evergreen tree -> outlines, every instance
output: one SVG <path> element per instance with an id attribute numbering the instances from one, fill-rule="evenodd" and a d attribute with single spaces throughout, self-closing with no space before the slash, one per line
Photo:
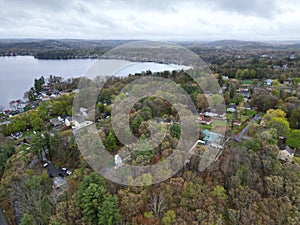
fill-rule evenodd
<path id="1" fill-rule="evenodd" d="M 113 151 L 117 149 L 118 148 L 117 141 L 113 133 L 111 131 L 107 137 L 106 137 L 105 141 L 105 145 L 106 149 L 110 150 L 108 151 Z"/>

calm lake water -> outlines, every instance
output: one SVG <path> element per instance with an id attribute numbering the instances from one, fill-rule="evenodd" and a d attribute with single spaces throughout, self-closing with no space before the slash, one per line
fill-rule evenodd
<path id="1" fill-rule="evenodd" d="M 7 109 L 11 100 L 23 99 L 24 92 L 30 89 L 34 83 L 34 79 L 42 76 L 47 77 L 50 75 L 60 76 L 64 78 L 67 78 L 83 76 L 87 70 L 91 67 L 96 60 L 94 59 L 85 59 L 63 60 L 38 60 L 31 56 L 18 56 L 14 57 L 0 57 L 0 105 Z M 155 72 L 167 70 L 175 70 L 188 68 L 187 67 L 175 65 L 169 65 L 154 63 L 136 63 L 132 63 L 114 75 L 119 76 L 124 76 L 130 73 L 134 74 L 135 73 L 148 70 Z M 106 64 L 113 64 L 121 60 L 99 60 Z"/>

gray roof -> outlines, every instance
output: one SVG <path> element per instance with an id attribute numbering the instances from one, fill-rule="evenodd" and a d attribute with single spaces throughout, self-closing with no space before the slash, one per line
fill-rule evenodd
<path id="1" fill-rule="evenodd" d="M 64 119 L 69 119 L 67 120 L 72 121 L 72 117 L 68 116 Z"/>
<path id="2" fill-rule="evenodd" d="M 53 181 L 53 184 L 55 188 L 57 188 L 62 187 L 67 185 L 67 184 L 66 180 L 60 177 L 55 177 Z"/>
<path id="3" fill-rule="evenodd" d="M 295 150 L 294 150 L 288 146 L 286 146 L 286 149 L 289 153 L 291 155 L 295 154 Z"/>
<path id="4" fill-rule="evenodd" d="M 55 126 L 59 125 L 60 123 L 60 122 L 57 118 L 54 118 L 50 119 L 50 122 Z"/>

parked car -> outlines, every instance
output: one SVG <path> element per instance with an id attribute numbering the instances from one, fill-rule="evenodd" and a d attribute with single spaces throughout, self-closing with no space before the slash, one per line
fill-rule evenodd
<path id="1" fill-rule="evenodd" d="M 65 174 L 69 176 L 70 174 L 71 176 L 72 172 L 66 168 L 62 168 L 62 170 Z"/>

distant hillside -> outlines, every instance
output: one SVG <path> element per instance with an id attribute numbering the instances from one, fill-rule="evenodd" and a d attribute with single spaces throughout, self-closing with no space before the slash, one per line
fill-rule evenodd
<path id="1" fill-rule="evenodd" d="M 87 40 L 65 39 L 56 40 L 34 39 L 25 39 L 21 40 L 15 39 L 2 39 L 0 42 L 0 55 L 4 56 L 17 55 L 32 55 L 37 58 L 46 59 L 57 59 L 80 58 L 87 58 L 92 55 L 96 56 L 110 49 L 123 44 L 129 43 L 131 41 L 123 40 Z"/>
<path id="2" fill-rule="evenodd" d="M 86 58 L 95 58 L 107 51 L 120 45 L 132 42 L 137 40 L 91 40 L 69 39 L 15 39 L 0 39 L 0 56 L 28 55 L 32 55 L 37 58 L 42 59 L 63 59 Z M 177 43 L 198 53 L 199 51 L 204 50 L 204 51 L 212 49 L 219 50 L 232 51 L 230 50 L 241 52 L 255 50 L 253 51 L 294 50 L 300 50 L 300 43 L 295 41 L 281 42 L 263 42 L 251 41 L 229 40 L 221 40 L 212 42 L 202 41 L 182 41 Z"/>

